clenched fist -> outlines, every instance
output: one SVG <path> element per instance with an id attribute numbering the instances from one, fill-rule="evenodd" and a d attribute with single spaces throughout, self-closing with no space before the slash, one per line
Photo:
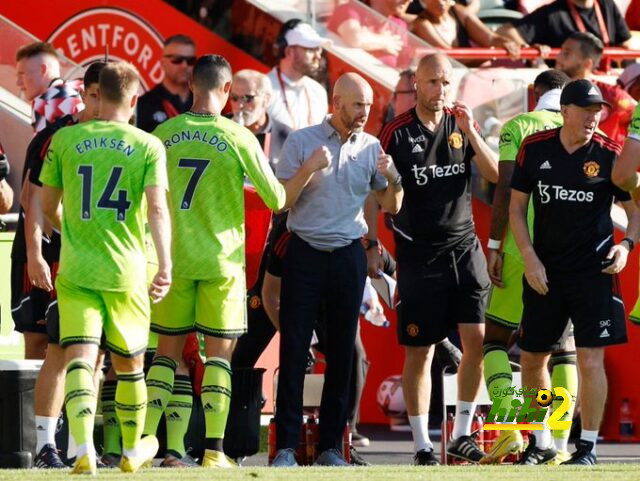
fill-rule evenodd
<path id="1" fill-rule="evenodd" d="M 394 164 L 391 156 L 385 153 L 381 149 L 377 162 L 377 170 L 391 183 L 395 183 L 399 175 L 399 174 Z"/>
<path id="2" fill-rule="evenodd" d="M 313 172 L 327 168 L 330 164 L 332 159 L 332 155 L 329 149 L 325 146 L 321 146 L 314 150 L 310 157 L 305 160 L 304 165 L 312 172 Z"/>

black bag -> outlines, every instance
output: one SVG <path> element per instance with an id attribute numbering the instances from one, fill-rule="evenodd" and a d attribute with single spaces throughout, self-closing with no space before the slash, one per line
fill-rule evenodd
<path id="1" fill-rule="evenodd" d="M 232 375 L 232 393 L 230 409 L 224 437 L 224 450 L 226 455 L 233 459 L 238 459 L 256 454 L 259 450 L 260 436 L 260 419 L 263 402 L 262 395 L 262 380 L 265 369 L 259 368 L 234 368 Z"/>

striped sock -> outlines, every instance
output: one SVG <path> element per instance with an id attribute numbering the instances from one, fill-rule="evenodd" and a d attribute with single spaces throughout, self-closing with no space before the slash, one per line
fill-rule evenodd
<path id="1" fill-rule="evenodd" d="M 115 397 L 117 381 L 105 381 L 102 387 L 101 398 L 103 418 L 103 435 L 104 453 L 117 455 L 121 455 L 122 449 L 121 441 L 120 424 L 115 409 Z"/>
<path id="2" fill-rule="evenodd" d="M 141 370 L 136 372 L 128 373 L 117 372 L 118 383 L 115 396 L 116 412 L 121 426 L 123 450 L 133 450 L 136 446 L 142 434 L 143 430 L 146 411 L 147 395 L 144 378 L 144 372 Z"/>
<path id="3" fill-rule="evenodd" d="M 202 392 L 201 396 L 205 415 L 206 436 L 207 442 L 206 449 L 214 449 L 218 451 L 222 451 L 222 441 L 224 434 L 230 405 L 231 391 L 231 369 L 229 361 L 222 358 L 215 357 L 207 358 L 202 384 Z"/>
<path id="4" fill-rule="evenodd" d="M 176 361 L 166 356 L 156 356 L 148 372 L 146 381 L 148 404 L 143 433 L 146 435 L 155 435 L 162 415 L 170 399 L 174 384 L 175 372 L 177 365 Z"/>
<path id="5" fill-rule="evenodd" d="M 176 375 L 173 392 L 167 406 L 165 415 L 167 435 L 167 450 L 173 452 L 181 458 L 186 454 L 184 442 L 184 438 L 188 429 L 192 410 L 193 398 L 191 381 L 188 375 Z"/>
<path id="6" fill-rule="evenodd" d="M 65 402 L 70 430 L 77 446 L 85 446 L 86 453 L 95 452 L 93 445 L 93 433 L 97 400 L 93 378 L 94 370 L 92 366 L 81 358 L 75 358 L 67 365 L 65 383 Z"/>

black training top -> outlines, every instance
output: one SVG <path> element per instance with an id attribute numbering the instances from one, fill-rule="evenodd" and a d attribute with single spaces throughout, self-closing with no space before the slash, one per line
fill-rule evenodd
<path id="1" fill-rule="evenodd" d="M 380 134 L 381 147 L 391 156 L 402 178 L 404 198 L 400 212 L 392 218 L 399 259 L 415 252 L 417 256 L 430 258 L 438 256 L 475 236 L 471 202 L 471 160 L 476 154 L 466 135 L 459 129 L 451 109 L 445 108 L 441 122 L 433 132 L 425 127 L 418 118 L 414 108 L 400 115 L 385 125 Z"/>
<path id="2" fill-rule="evenodd" d="M 566 0 L 557 0 L 539 8 L 515 22 L 514 26 L 528 44 L 542 44 L 557 48 L 561 47 L 562 43 L 573 33 L 579 30 L 571 14 Z M 613 0 L 597 0 L 600 6 L 603 18 L 610 40 L 611 46 L 619 46 L 631 37 L 629 30 L 618 8 Z M 586 31 L 603 40 L 603 36 L 599 26 L 594 8 L 586 9 L 576 6 L 576 10 L 583 22 Z"/>
<path id="3" fill-rule="evenodd" d="M 605 136 L 595 133 L 589 143 L 570 155 L 560 143 L 559 128 L 537 133 L 527 137 L 520 147 L 511 183 L 512 189 L 532 194 L 534 214 L 533 239 L 534 249 L 548 272 L 566 273 L 599 272 L 603 267 L 602 263 L 613 244 L 613 224 L 610 212 L 614 199 L 621 201 L 630 200 L 630 195 L 616 187 L 611 181 L 611 173 L 615 159 L 620 152 L 620 146 Z"/>
<path id="4" fill-rule="evenodd" d="M 179 95 L 175 95 L 168 91 L 162 84 L 159 84 L 140 97 L 138 102 L 136 116 L 136 123 L 137 127 L 147 132 L 151 132 L 160 124 L 169 118 L 174 117 L 189 110 L 191 108 L 193 100 L 193 96 L 191 92 L 186 102 L 183 103 Z"/>

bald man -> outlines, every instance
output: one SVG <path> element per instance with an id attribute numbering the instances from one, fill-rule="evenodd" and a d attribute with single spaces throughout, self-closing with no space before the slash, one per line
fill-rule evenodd
<path id="1" fill-rule="evenodd" d="M 383 148 L 392 157 L 406 188 L 406 196 L 401 210 L 393 219 L 398 267 L 398 337 L 406 352 L 403 374 L 403 391 L 414 438 L 415 465 L 438 465 L 428 433 L 428 416 L 431 393 L 430 370 L 435 345 L 447 336 L 450 329 L 458 328 L 463 348 L 462 360 L 458 369 L 458 400 L 452 440 L 448 448 L 448 454 L 476 463 L 484 456 L 469 434 L 482 375 L 482 352 L 485 302 L 490 283 L 486 270 L 486 261 L 475 232 L 471 207 L 471 162 L 475 163 L 481 175 L 491 182 L 496 182 L 498 177 L 497 158 L 482 138 L 469 108 L 460 102 L 447 106 L 452 74 L 451 64 L 444 55 L 431 55 L 421 59 L 416 73 L 417 105 L 384 126 L 379 137 Z"/>
<path id="2" fill-rule="evenodd" d="M 368 231 L 363 214 L 363 204 L 368 193 L 373 190 L 378 201 L 389 212 L 398 213 L 403 195 L 401 179 L 390 157 L 383 152 L 377 139 L 363 131 L 373 100 L 373 90 L 362 77 L 354 73 L 346 73 L 335 82 L 333 100 L 334 114 L 326 117 L 321 124 L 302 129 L 290 134 L 283 148 L 275 174 L 286 186 L 295 180 L 294 174 L 306 160 L 318 158 L 325 166 L 304 183 L 289 213 L 287 227 L 291 233 L 283 263 L 280 309 L 280 371 L 277 396 L 276 425 L 277 453 L 272 465 L 277 467 L 296 466 L 295 453 L 299 440 L 302 416 L 302 399 L 307 350 L 310 343 L 314 322 L 322 305 L 326 312 L 326 340 L 325 353 L 327 366 L 320 410 L 318 465 L 347 466 L 341 451 L 349 398 L 349 383 L 358 317 L 367 270 L 367 260 L 361 238 Z"/>

